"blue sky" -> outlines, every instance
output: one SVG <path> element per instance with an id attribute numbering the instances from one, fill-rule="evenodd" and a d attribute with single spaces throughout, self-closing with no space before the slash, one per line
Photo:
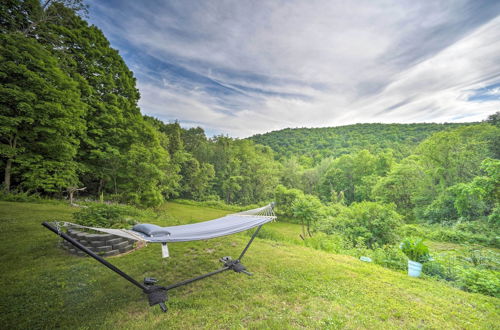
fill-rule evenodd
<path id="1" fill-rule="evenodd" d="M 90 12 L 89 21 L 101 29 L 135 74 L 141 94 L 140 105 L 142 112 L 168 122 L 178 120 L 183 127 L 202 126 L 208 135 L 219 134 L 241 137 L 289 127 L 319 127 L 371 122 L 394 123 L 480 121 L 500 109 L 500 1 L 468 1 L 360 0 L 356 1 L 318 0 L 290 1 L 230 1 L 88 0 Z"/>

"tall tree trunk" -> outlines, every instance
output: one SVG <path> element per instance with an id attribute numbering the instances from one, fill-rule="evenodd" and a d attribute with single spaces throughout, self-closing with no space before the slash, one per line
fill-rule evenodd
<path id="1" fill-rule="evenodd" d="M 8 193 L 10 191 L 11 179 L 11 174 L 12 160 L 13 159 L 9 158 L 6 163 L 4 177 L 4 191 Z"/>

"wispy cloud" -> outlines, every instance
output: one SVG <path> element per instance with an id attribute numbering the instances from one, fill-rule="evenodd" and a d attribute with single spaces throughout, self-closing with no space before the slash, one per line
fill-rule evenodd
<path id="1" fill-rule="evenodd" d="M 365 122 L 388 122 L 459 121 L 480 120 L 500 109 L 500 101 L 495 92 L 500 79 L 500 1 L 360 1 L 352 2 L 323 0 L 299 1 L 91 1 L 91 21 L 102 29 L 136 74 L 141 95 L 140 105 L 143 112 L 167 121 L 176 119 L 186 126 L 200 125 L 211 134 L 220 133 L 240 137 L 286 127 L 326 126 Z"/>

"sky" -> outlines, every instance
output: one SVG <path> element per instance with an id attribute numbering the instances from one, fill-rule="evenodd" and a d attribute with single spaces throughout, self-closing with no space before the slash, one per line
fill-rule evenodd
<path id="1" fill-rule="evenodd" d="M 500 0 L 442 0 L 426 1 L 404 0 L 360 0 L 354 1 L 324 0 L 242 1 L 232 0 L 190 1 L 142 0 L 89 0 L 89 21 L 100 28 L 134 73 L 141 96 L 139 105 L 143 113 L 168 122 L 178 121 L 184 128 L 201 126 L 209 136 L 221 134 L 241 138 L 284 128 L 337 126 L 358 123 L 477 122 L 500 110 Z"/>

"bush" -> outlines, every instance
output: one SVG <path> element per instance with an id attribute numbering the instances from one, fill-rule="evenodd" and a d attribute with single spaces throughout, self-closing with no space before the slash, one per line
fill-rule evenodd
<path id="1" fill-rule="evenodd" d="M 468 221 L 466 222 L 459 222 L 451 226 L 447 227 L 435 224 L 435 225 L 414 224 L 404 225 L 399 229 L 399 234 L 404 237 L 422 237 L 431 240 L 463 244 L 480 244 L 500 248 L 498 233 L 499 230 L 497 225 L 483 221 Z"/>
<path id="2" fill-rule="evenodd" d="M 427 262 L 430 258 L 429 250 L 427 246 L 423 243 L 423 239 L 410 239 L 406 238 L 401 244 L 400 248 L 405 255 L 412 261 L 423 263 Z"/>
<path id="3" fill-rule="evenodd" d="M 286 217 L 294 217 L 293 210 L 293 203 L 298 199 L 304 196 L 304 194 L 301 190 L 297 189 L 289 189 L 282 185 L 278 185 L 275 190 L 274 197 L 276 204 L 276 211 L 278 215 L 282 215 Z"/>
<path id="4" fill-rule="evenodd" d="M 490 223 L 495 225 L 498 226 L 500 225 L 500 204 L 496 204 L 491 214 L 489 215 L 488 220 Z"/>
<path id="5" fill-rule="evenodd" d="M 398 239 L 398 229 L 402 224 L 400 215 L 396 212 L 394 204 L 385 204 L 374 202 L 361 202 L 352 204 L 348 207 L 341 209 L 337 216 L 325 218 L 318 223 L 318 229 L 327 234 L 339 233 L 343 235 L 349 243 L 356 247 L 362 245 L 370 248 L 395 243 Z"/>
<path id="6" fill-rule="evenodd" d="M 373 262 L 380 265 L 391 269 L 398 270 L 407 270 L 407 258 L 397 246 L 391 245 L 386 245 L 381 248 L 376 248 L 373 252 L 372 256 Z"/>
<path id="7" fill-rule="evenodd" d="M 445 253 L 435 257 L 435 259 L 429 261 L 423 264 L 422 272 L 427 275 L 433 277 L 447 281 L 454 282 L 458 280 L 459 276 L 460 267 L 456 257 L 447 253 Z"/>
<path id="8" fill-rule="evenodd" d="M 114 228 L 123 228 L 135 224 L 135 222 L 132 217 L 139 217 L 141 211 L 129 206 L 101 204 L 92 204 L 87 207 L 83 208 L 77 212 L 74 213 L 73 216 L 77 224 L 93 227 Z"/>
<path id="9" fill-rule="evenodd" d="M 500 297 L 500 272 L 497 272 L 475 268 L 466 268 L 468 269 L 463 269 L 460 275 L 460 282 L 463 289 L 470 292 L 483 293 L 481 294 L 489 295 L 495 297 Z"/>
<path id="10" fill-rule="evenodd" d="M 11 202 L 20 202 L 43 203 L 60 203 L 60 201 L 47 199 L 43 198 L 38 194 L 31 194 L 27 192 L 25 192 L 19 191 L 7 193 L 3 191 L 0 191 L 0 200 Z"/>
<path id="11" fill-rule="evenodd" d="M 311 237 L 304 239 L 304 245 L 311 248 L 328 252 L 335 253 L 339 253 L 343 251 L 344 245 L 344 239 L 339 235 L 327 235 L 323 233 L 318 233 Z"/>
<path id="12" fill-rule="evenodd" d="M 399 230 L 399 235 L 403 237 L 427 237 L 427 230 L 422 226 L 421 226 L 414 224 L 406 224 L 402 226 L 401 226 Z"/>

